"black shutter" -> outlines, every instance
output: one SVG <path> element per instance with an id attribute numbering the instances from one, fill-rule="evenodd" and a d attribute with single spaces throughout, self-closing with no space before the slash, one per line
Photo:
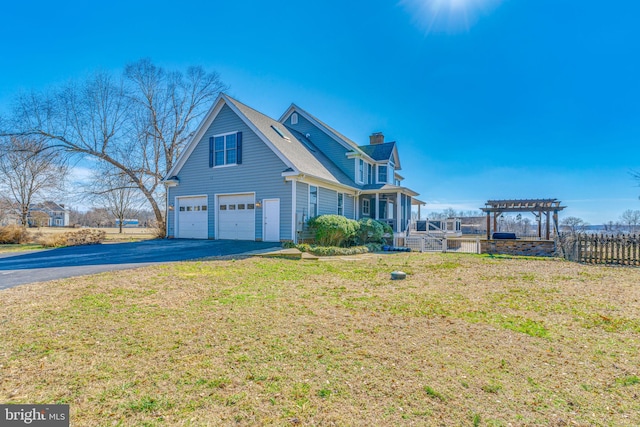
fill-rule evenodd
<path id="1" fill-rule="evenodd" d="M 237 132 L 236 145 L 237 146 L 236 151 L 237 149 L 236 158 L 236 163 L 238 164 L 242 164 L 242 132 Z"/>
<path id="2" fill-rule="evenodd" d="M 214 138 L 212 137 L 210 137 L 209 142 L 209 166 L 210 168 L 214 166 Z"/>

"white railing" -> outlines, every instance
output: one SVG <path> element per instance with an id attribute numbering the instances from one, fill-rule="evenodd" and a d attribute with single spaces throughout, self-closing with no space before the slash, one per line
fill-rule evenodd
<path id="1" fill-rule="evenodd" d="M 412 234 L 416 233 L 419 234 L 426 234 L 441 237 L 455 237 L 463 235 L 460 230 L 459 219 L 450 219 L 448 220 L 412 220 L 407 229 Z"/>
<path id="2" fill-rule="evenodd" d="M 405 246 L 411 248 L 412 251 L 423 252 L 449 252 L 472 253 L 480 253 L 480 238 L 457 238 L 453 239 L 449 238 L 426 235 L 417 235 L 413 234 L 405 238 Z"/>
<path id="3" fill-rule="evenodd" d="M 472 238 L 466 238 L 446 239 L 447 243 L 447 252 L 477 253 L 476 254 L 481 253 L 480 240 L 479 236 Z"/>

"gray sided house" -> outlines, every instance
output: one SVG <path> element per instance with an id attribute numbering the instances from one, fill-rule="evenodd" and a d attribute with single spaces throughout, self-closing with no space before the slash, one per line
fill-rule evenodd
<path id="1" fill-rule="evenodd" d="M 64 227 L 69 226 L 70 221 L 69 218 L 69 209 L 62 204 L 51 201 L 44 201 L 46 202 L 38 203 L 30 207 L 28 220 L 30 226 L 38 226 L 42 225 L 52 227 Z M 46 216 L 46 222 L 43 224 L 39 224 L 35 212 L 43 212 Z"/>
<path id="2" fill-rule="evenodd" d="M 266 241 L 296 241 L 309 218 L 324 214 L 339 214 L 351 219 L 372 218 L 387 222 L 398 233 L 408 230 L 412 205 L 421 203 L 414 199 L 417 193 L 403 186 L 396 142 L 385 142 L 382 134 L 372 134 L 369 144 L 360 146 L 294 104 L 278 120 L 274 120 L 226 95 L 221 95 L 207 114 L 183 152 L 164 180 L 168 190 L 167 237 L 174 238 L 251 240 Z"/>

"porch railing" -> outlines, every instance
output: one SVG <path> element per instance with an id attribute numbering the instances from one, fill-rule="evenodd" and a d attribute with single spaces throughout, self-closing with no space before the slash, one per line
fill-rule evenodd
<path id="1" fill-rule="evenodd" d="M 450 238 L 426 235 L 417 235 L 410 235 L 405 238 L 405 246 L 411 248 L 412 251 L 423 252 L 448 252 L 471 253 L 479 254 L 481 250 L 479 237 L 469 238 Z"/>

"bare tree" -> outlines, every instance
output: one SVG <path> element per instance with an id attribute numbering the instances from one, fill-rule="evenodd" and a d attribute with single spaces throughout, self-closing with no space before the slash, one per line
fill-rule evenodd
<path id="1" fill-rule="evenodd" d="M 185 71 L 167 71 L 145 59 L 126 66 L 123 75 L 115 77 L 109 73 L 98 72 L 78 83 L 72 83 L 49 93 L 42 94 L 34 93 L 19 97 L 15 117 L 17 125 L 14 134 L 35 135 L 45 138 L 51 147 L 78 155 L 94 157 L 123 172 L 144 196 L 154 213 L 157 222 L 163 225 L 165 197 L 161 180 L 174 163 L 213 100 L 226 88 L 217 73 L 205 71 L 202 67 L 190 67 Z"/>
<path id="2" fill-rule="evenodd" d="M 564 218 L 561 222 L 561 227 L 565 230 L 572 234 L 576 234 L 580 232 L 584 231 L 589 224 L 580 218 L 572 216 Z"/>
<path id="3" fill-rule="evenodd" d="M 123 227 L 126 219 L 136 216 L 140 207 L 145 202 L 141 198 L 137 187 L 127 174 L 120 170 L 112 167 L 103 167 L 95 173 L 90 186 L 89 196 L 93 202 L 103 207 L 114 217 L 119 228 L 119 233 L 123 233 Z"/>
<path id="4" fill-rule="evenodd" d="M 31 205 L 38 200 L 42 200 L 61 188 L 68 169 L 60 152 L 53 150 L 47 149 L 46 143 L 42 140 L 31 137 L 23 137 L 14 136 L 2 138 L 0 150 L 3 154 L 0 158 L 0 190 L 6 204 L 16 206 L 20 219 L 21 224 L 26 227 L 28 223 L 28 216 Z"/>
<path id="5" fill-rule="evenodd" d="M 94 227 L 105 227 L 113 225 L 111 219 L 109 212 L 104 208 L 93 208 L 84 214 L 83 225 Z"/>
<path id="6" fill-rule="evenodd" d="M 629 209 L 624 211 L 620 218 L 623 224 L 627 225 L 630 233 L 635 233 L 637 228 L 640 223 L 640 210 L 633 210 Z"/>

